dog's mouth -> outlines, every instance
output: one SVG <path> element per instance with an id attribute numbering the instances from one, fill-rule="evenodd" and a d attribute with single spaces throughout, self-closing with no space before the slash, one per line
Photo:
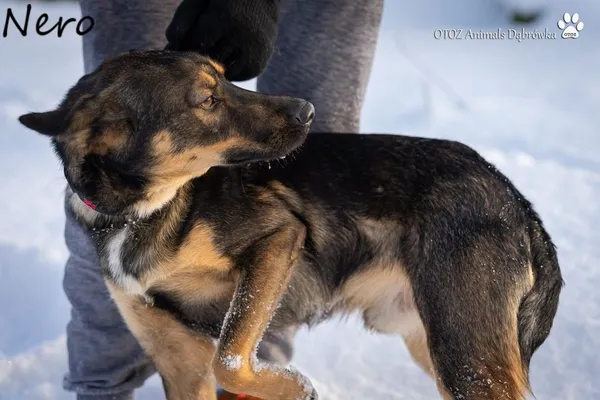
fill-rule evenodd
<path id="1" fill-rule="evenodd" d="M 271 162 L 286 159 L 290 153 L 282 155 L 266 156 L 263 154 L 258 154 L 254 152 L 248 151 L 237 151 L 227 156 L 226 160 L 226 164 L 232 166 L 236 166 L 256 163 L 265 162 Z"/>
<path id="2" fill-rule="evenodd" d="M 283 146 L 276 146 L 279 148 L 263 149 L 230 149 L 224 156 L 225 164 L 231 166 L 236 166 L 255 163 L 266 162 L 272 162 L 281 161 L 287 158 L 291 154 L 299 150 L 302 146 L 308 134 L 308 124 L 295 139 L 293 142 Z"/>

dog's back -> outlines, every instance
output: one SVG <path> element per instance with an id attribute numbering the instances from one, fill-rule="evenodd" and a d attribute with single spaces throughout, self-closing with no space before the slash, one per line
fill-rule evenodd
<path id="1" fill-rule="evenodd" d="M 274 328 L 294 323 L 319 321 L 333 313 L 361 310 L 367 327 L 381 332 L 402 334 L 415 360 L 439 380 L 451 395 L 472 398 L 519 399 L 529 390 L 528 369 L 531 356 L 548 336 L 557 308 L 562 279 L 554 246 L 532 206 L 507 178 L 470 148 L 457 142 L 389 135 L 314 135 L 308 138 L 301 153 L 292 161 L 252 168 L 242 175 L 241 181 L 247 191 L 264 190 L 290 205 L 309 229 L 304 262 L 298 269 L 273 323 Z"/>

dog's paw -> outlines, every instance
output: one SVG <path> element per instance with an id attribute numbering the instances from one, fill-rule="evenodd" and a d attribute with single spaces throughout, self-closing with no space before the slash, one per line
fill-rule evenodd
<path id="1" fill-rule="evenodd" d="M 312 383 L 308 377 L 304 375 L 292 365 L 288 365 L 286 368 L 287 373 L 291 374 L 294 378 L 302 390 L 299 396 L 297 396 L 299 400 L 314 400 L 318 399 L 318 394 Z"/>

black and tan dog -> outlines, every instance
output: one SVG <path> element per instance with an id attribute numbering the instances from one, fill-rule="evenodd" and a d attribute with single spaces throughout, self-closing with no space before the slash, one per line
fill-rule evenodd
<path id="1" fill-rule="evenodd" d="M 276 333 L 290 326 L 313 325 L 333 315 L 360 311 L 369 330 L 401 335 L 414 359 L 435 381 L 442 396 L 448 399 L 523 399 L 529 392 L 528 369 L 532 355 L 550 333 L 563 283 L 554 246 L 532 206 L 503 175 L 470 148 L 457 142 L 391 135 L 307 134 L 314 112 L 312 104 L 299 99 L 265 95 L 240 89 L 224 79 L 222 66 L 194 54 L 152 51 L 132 52 L 107 61 L 94 72 L 81 78 L 55 111 L 22 115 L 19 120 L 29 128 L 51 137 L 72 192 L 71 206 L 95 240 L 109 289 L 129 327 L 156 364 L 169 399 L 214 399 L 216 381 L 231 392 L 241 392 L 267 399 L 301 399 L 318 397 L 307 379 L 292 367 L 266 365 L 257 359 L 254 352 L 264 333 Z"/>

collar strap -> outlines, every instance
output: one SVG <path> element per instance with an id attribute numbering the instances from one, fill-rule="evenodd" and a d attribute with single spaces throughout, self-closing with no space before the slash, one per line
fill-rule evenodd
<path id="1" fill-rule="evenodd" d="M 73 193 L 75 193 L 86 206 L 95 211 L 99 213 L 108 215 L 112 215 L 112 214 L 103 209 L 103 207 L 90 198 L 89 197 L 85 197 L 80 191 L 75 189 L 74 185 L 72 185 L 70 180 L 67 177 L 67 181 Z"/>
<path id="2" fill-rule="evenodd" d="M 91 209 L 97 212 L 108 215 L 112 215 L 109 213 L 105 211 L 99 204 L 95 202 L 91 199 L 87 197 L 85 197 L 78 192 L 75 191 L 75 192 L 85 205 Z"/>
<path id="3" fill-rule="evenodd" d="M 93 210 L 96 210 L 97 206 L 97 205 L 93 203 L 90 199 L 86 198 L 81 198 L 84 203 L 90 208 Z"/>

